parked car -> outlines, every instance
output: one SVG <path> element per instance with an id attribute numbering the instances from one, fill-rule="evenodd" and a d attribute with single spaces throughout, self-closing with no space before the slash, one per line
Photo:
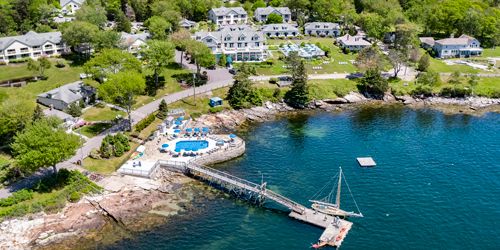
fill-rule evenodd
<path id="1" fill-rule="evenodd" d="M 229 68 L 229 73 L 235 75 L 236 75 L 237 71 L 236 69 L 232 68 L 230 70 Z"/>
<path id="2" fill-rule="evenodd" d="M 215 70 L 216 68 L 216 66 L 214 65 L 212 65 L 208 67 L 206 68 L 210 70 Z"/>

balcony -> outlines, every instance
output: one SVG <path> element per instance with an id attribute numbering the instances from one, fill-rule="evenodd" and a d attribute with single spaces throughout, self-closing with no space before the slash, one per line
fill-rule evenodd
<path id="1" fill-rule="evenodd" d="M 12 55 L 16 54 L 16 51 L 14 50 L 8 50 L 7 53 L 8 55 Z"/>

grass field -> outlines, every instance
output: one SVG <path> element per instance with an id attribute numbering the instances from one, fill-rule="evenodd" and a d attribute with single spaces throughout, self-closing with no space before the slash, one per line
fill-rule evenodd
<path id="1" fill-rule="evenodd" d="M 46 70 L 47 79 L 29 83 L 25 87 L 17 88 L 1 88 L 8 96 L 8 98 L 27 98 L 35 103 L 36 95 L 37 95 L 57 87 L 79 80 L 79 74 L 83 72 L 81 67 L 68 66 L 69 62 L 66 61 L 66 67 L 62 68 L 58 68 L 53 65 L 50 69 Z M 27 69 L 27 63 L 22 64 L 13 64 L 0 66 L 0 81 L 15 78 L 31 76 L 35 73 Z M 52 61 L 54 65 L 55 60 L 64 60 L 62 59 L 56 59 Z"/>
<path id="2" fill-rule="evenodd" d="M 89 171 L 98 173 L 106 175 L 106 174 L 110 174 L 117 170 L 120 166 L 128 160 L 131 154 L 135 151 L 139 144 L 135 142 L 130 142 L 131 150 L 126 153 L 120 157 L 115 157 L 108 159 L 93 159 L 88 157 L 83 160 L 83 167 Z"/>
<path id="3" fill-rule="evenodd" d="M 115 119 L 117 115 L 121 115 L 123 117 L 127 116 L 125 112 L 119 110 L 115 110 L 110 107 L 106 106 L 102 108 L 100 108 L 95 106 L 85 110 L 86 111 L 82 114 L 81 118 L 87 121 L 109 121 Z"/>
<path id="4" fill-rule="evenodd" d="M 497 48 L 487 48 L 483 50 L 482 57 L 500 57 L 500 47 L 495 47 Z"/>
<path id="5" fill-rule="evenodd" d="M 312 80 L 308 82 L 309 86 L 309 98 L 318 100 L 322 99 L 327 99 L 345 96 L 352 91 L 357 91 L 356 82 L 351 80 L 345 79 L 333 79 L 329 80 Z"/>
<path id="6" fill-rule="evenodd" d="M 96 124 L 88 125 L 87 125 L 75 131 L 75 132 L 80 133 L 85 136 L 89 137 L 89 138 L 93 137 L 97 135 L 103 131 L 113 126 L 112 125 L 111 123 L 94 123 Z"/>
<path id="7" fill-rule="evenodd" d="M 225 100 L 229 88 L 224 88 L 213 90 L 211 95 L 196 96 L 196 100 L 192 97 L 187 98 L 173 103 L 169 105 L 169 109 L 175 109 L 179 108 L 184 109 L 186 113 L 190 115 L 195 116 L 205 113 L 208 113 L 210 109 L 209 102 L 209 98 L 217 96 Z M 222 107 L 225 108 L 230 108 L 229 104 L 224 100 Z"/>

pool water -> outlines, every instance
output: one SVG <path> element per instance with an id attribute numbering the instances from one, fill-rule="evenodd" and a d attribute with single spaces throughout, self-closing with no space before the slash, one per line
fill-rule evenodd
<path id="1" fill-rule="evenodd" d="M 186 141 L 180 141 L 176 143 L 176 147 L 175 150 L 178 151 L 182 150 L 189 151 L 196 151 L 202 149 L 208 148 L 208 141 L 204 140 L 188 140 Z"/>

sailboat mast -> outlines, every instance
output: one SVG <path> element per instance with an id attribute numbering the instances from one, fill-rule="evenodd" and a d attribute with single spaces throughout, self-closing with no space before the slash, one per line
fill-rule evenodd
<path id="1" fill-rule="evenodd" d="M 340 200 L 341 186 L 342 170 L 342 169 L 343 168 L 339 167 L 340 172 L 339 173 L 338 187 L 337 189 L 336 202 L 337 208 L 340 208 Z"/>

